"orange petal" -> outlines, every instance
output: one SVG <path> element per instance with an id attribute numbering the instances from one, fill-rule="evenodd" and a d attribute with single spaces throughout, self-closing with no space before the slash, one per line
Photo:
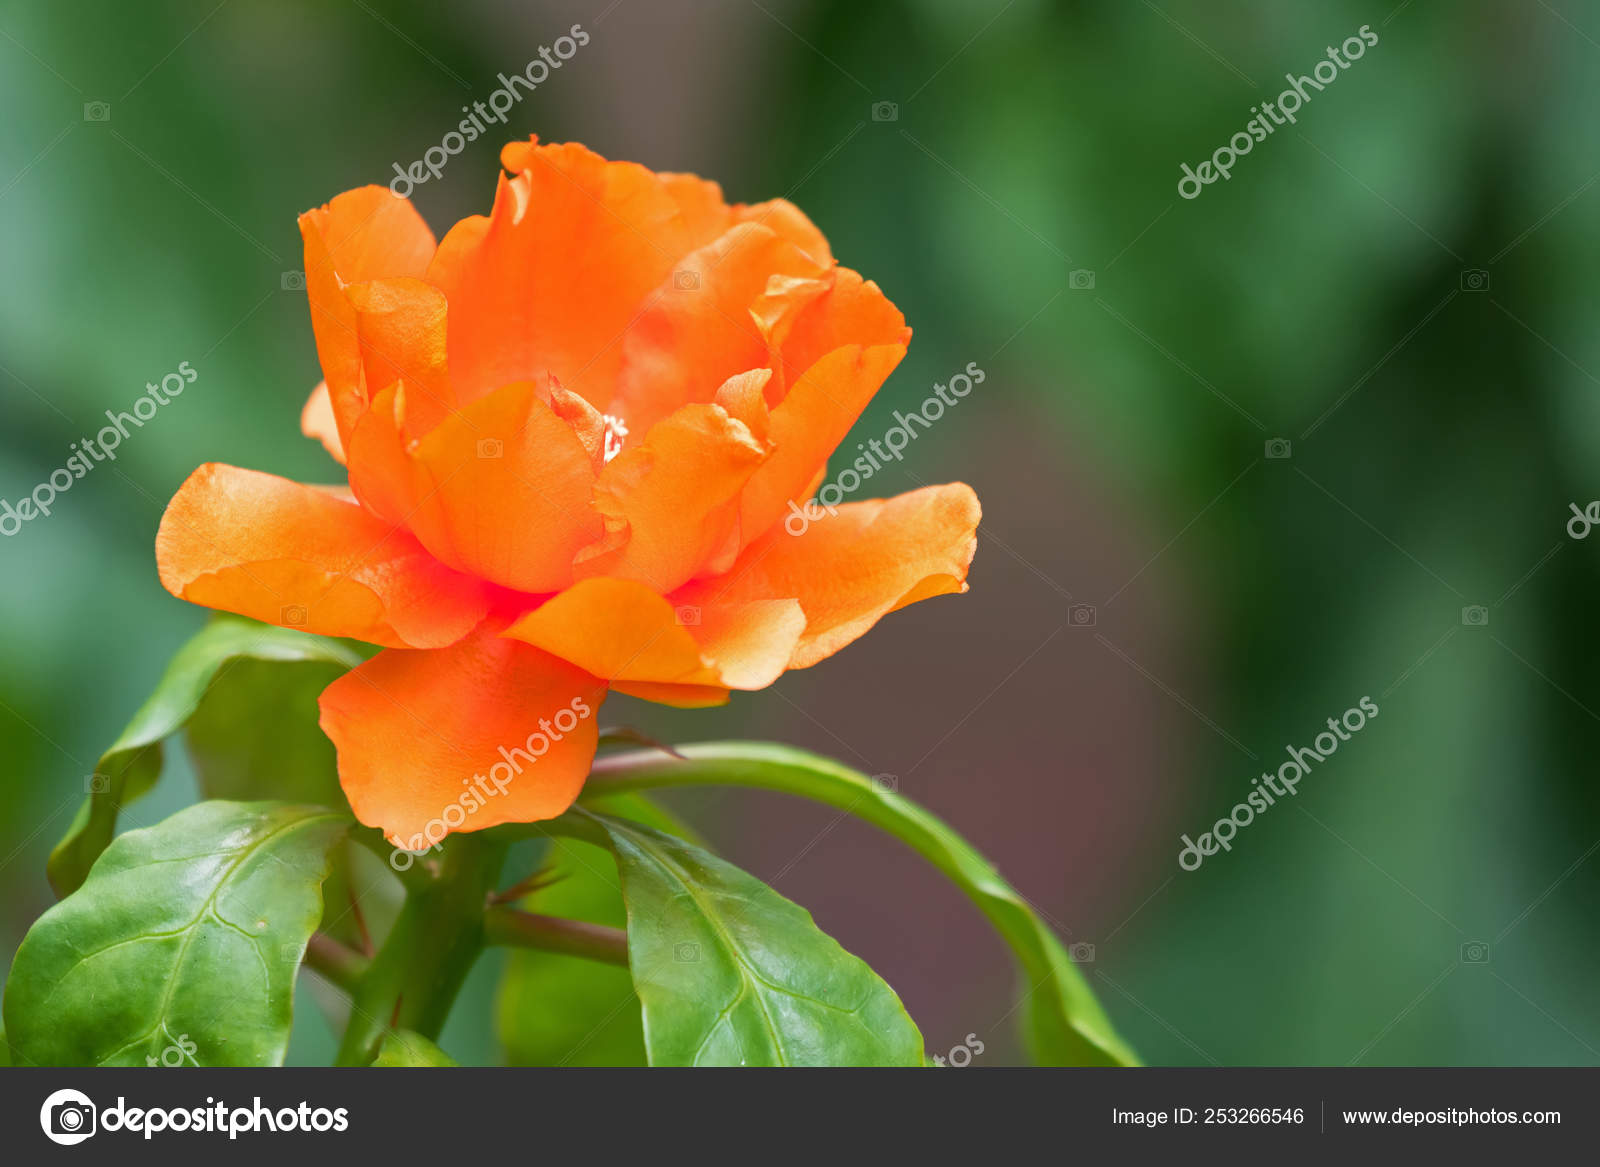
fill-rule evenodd
<path id="1" fill-rule="evenodd" d="M 912 334 L 900 312 L 873 281 L 864 279 L 852 269 L 840 267 L 829 273 L 827 290 L 821 295 L 793 298 L 794 312 L 774 319 L 772 340 L 779 346 L 779 376 L 784 385 L 791 384 L 827 354 L 845 346 L 908 345 Z"/>
<path id="2" fill-rule="evenodd" d="M 489 607 L 483 585 L 438 563 L 408 534 L 327 491 L 269 475 L 218 464 L 205 464 L 188 478 L 169 505 L 157 534 L 156 551 L 162 584 L 176 596 L 198 604 L 322 635 L 348 637 L 390 646 L 437 647 L 456 642 L 483 619 Z"/>
<path id="3" fill-rule="evenodd" d="M 658 176 L 668 194 L 678 205 L 685 229 L 694 239 L 714 239 L 732 226 L 737 219 L 739 209 L 729 207 L 717 182 L 686 173 L 660 172 Z"/>
<path id="4" fill-rule="evenodd" d="M 788 664 L 795 669 L 815 664 L 859 637 L 887 613 L 930 596 L 964 592 L 981 512 L 972 488 L 959 483 L 925 488 L 889 499 L 845 504 L 832 513 L 820 512 L 796 534 L 780 524 L 746 550 L 726 576 L 690 584 L 670 597 L 674 604 L 699 608 L 711 622 L 723 605 L 741 606 L 788 596 L 797 599 L 806 616 L 806 626 Z"/>
<path id="5" fill-rule="evenodd" d="M 641 581 L 664 594 L 688 580 L 728 542 L 738 520 L 737 495 L 766 455 L 744 424 L 716 405 L 687 405 L 651 429 L 642 444 L 625 451 L 604 467 L 595 486 L 594 505 L 605 521 L 608 534 L 595 546 L 580 554 L 576 568 L 581 576 L 605 575 Z"/>
<path id="6" fill-rule="evenodd" d="M 340 782 L 359 821 L 379 828 L 396 845 L 419 852 L 453 830 L 474 831 L 509 822 L 539 821 L 561 815 L 577 797 L 590 768 L 597 742 L 596 712 L 605 695 L 605 685 L 564 661 L 486 630 L 450 647 L 433 651 L 386 650 L 334 682 L 321 695 L 321 727 L 337 747 Z"/>
<path id="7" fill-rule="evenodd" d="M 302 432 L 305 436 L 319 440 L 331 456 L 343 466 L 346 460 L 342 440 L 338 430 L 326 381 L 315 386 L 302 411 L 301 422 Z"/>
<path id="8" fill-rule="evenodd" d="M 604 411 L 610 398 L 621 357 L 622 335 L 644 299 L 666 279 L 682 256 L 720 234 L 726 223 L 708 212 L 709 197 L 678 178 L 666 178 L 633 163 L 609 162 L 582 146 L 521 143 L 506 147 L 501 158 L 516 176 L 502 179 L 488 225 L 470 248 L 471 235 L 465 236 L 450 292 L 450 343 L 453 379 L 464 401 L 506 384 L 548 374 Z"/>
<path id="9" fill-rule="evenodd" d="M 753 205 L 743 205 L 733 208 L 733 217 L 736 222 L 751 222 L 769 227 L 807 253 L 821 269 L 832 267 L 834 262 L 830 247 L 824 235 L 801 210 L 788 200 L 780 198 Z"/>
<path id="10" fill-rule="evenodd" d="M 368 400 L 361 384 L 361 358 L 355 309 L 347 302 L 342 289 L 349 284 L 394 277 L 422 277 L 435 250 L 434 237 L 410 203 L 380 186 L 368 186 L 344 193 L 325 206 L 302 214 L 299 222 L 305 250 L 305 279 L 316 343 L 340 433 L 345 441 Z"/>
<path id="11" fill-rule="evenodd" d="M 762 367 L 729 377 L 716 391 L 713 401 L 727 411 L 730 415 L 744 424 L 758 442 L 766 442 L 769 428 L 769 412 L 764 399 L 764 391 L 773 374 L 771 369 Z"/>
<path id="12" fill-rule="evenodd" d="M 541 399 L 537 385 L 526 382 L 508 385 L 448 416 L 422 440 L 408 443 L 404 437 L 410 389 L 404 381 L 376 400 L 350 440 L 351 484 L 359 498 L 377 513 L 407 526 L 433 555 L 451 566 L 509 588 L 536 593 L 556 591 L 571 581 L 573 555 L 602 534 L 602 522 L 590 505 L 595 478 L 592 461 L 576 431 Z"/>
<path id="13" fill-rule="evenodd" d="M 768 226 L 746 222 L 680 260 L 672 274 L 627 328 L 616 393 L 609 411 L 624 417 L 635 433 L 642 433 L 681 404 L 709 401 L 726 378 L 768 363 L 769 342 L 749 310 L 773 280 L 814 280 L 826 269 Z"/>
<path id="14" fill-rule="evenodd" d="M 714 609 L 674 604 L 638 582 L 603 577 L 583 580 L 514 622 L 505 634 L 562 657 L 606 681 L 723 688 L 755 689 L 770 684 L 783 670 L 800 637 L 805 621 L 799 604 L 789 599 L 764 597 L 753 602 L 720 604 Z"/>
<path id="15" fill-rule="evenodd" d="M 645 700 L 680 708 L 704 708 L 726 704 L 731 696 L 728 689 L 712 686 L 681 685 L 646 682 L 617 682 L 612 687 L 612 691 Z"/>
<path id="16" fill-rule="evenodd" d="M 355 312 L 366 394 L 373 398 L 400 379 L 406 381 L 408 410 L 405 431 L 408 438 L 420 437 L 434 429 L 455 406 L 447 366 L 447 301 L 441 291 L 418 279 L 392 279 L 349 285 L 344 291 Z"/>
<path id="17" fill-rule="evenodd" d="M 829 353 L 806 370 L 770 415 L 768 437 L 775 450 L 749 480 L 741 500 L 741 536 L 748 545 L 784 515 L 791 500 L 800 502 L 809 497 L 808 489 L 877 391 L 906 353 L 905 342 L 867 347 L 852 345 Z"/>

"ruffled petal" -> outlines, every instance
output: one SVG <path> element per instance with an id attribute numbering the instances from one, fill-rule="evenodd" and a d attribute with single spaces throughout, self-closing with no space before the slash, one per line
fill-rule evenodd
<path id="1" fill-rule="evenodd" d="M 356 311 L 343 292 L 347 285 L 388 278 L 422 277 L 436 249 L 435 238 L 408 200 L 399 198 L 383 186 L 369 186 L 341 194 L 326 205 L 301 215 L 299 223 L 304 244 L 305 281 L 317 350 L 322 365 L 339 431 L 345 442 L 367 403 Z"/>
<path id="2" fill-rule="evenodd" d="M 386 650 L 329 685 L 320 698 L 322 728 L 336 746 L 341 784 L 359 821 L 378 828 L 397 846 L 418 852 L 453 831 L 474 831 L 509 822 L 531 822 L 557 817 L 574 802 L 589 771 L 597 745 L 596 713 L 605 695 L 605 684 L 566 662 L 486 629 L 451 647 L 433 651 Z"/>
<path id="3" fill-rule="evenodd" d="M 730 690 L 719 687 L 647 682 L 617 682 L 611 687 L 615 692 L 665 705 L 681 708 L 704 708 L 726 704 L 730 698 Z"/>
<path id="4" fill-rule="evenodd" d="M 800 209 L 787 199 L 780 198 L 753 205 L 741 205 L 733 208 L 733 221 L 760 224 L 773 230 L 806 253 L 822 270 L 831 267 L 834 262 L 830 247 L 824 235 Z"/>
<path id="5" fill-rule="evenodd" d="M 513 382 L 550 375 L 604 411 L 612 395 L 624 332 L 646 297 L 663 283 L 683 256 L 719 235 L 728 225 L 706 189 L 679 176 L 662 176 L 634 163 L 610 162 L 579 144 L 541 145 L 531 142 L 506 146 L 501 158 L 514 177 L 502 178 L 488 224 L 451 241 L 451 275 L 437 274 L 449 283 L 452 372 L 457 390 L 466 401 Z"/>
<path id="6" fill-rule="evenodd" d="M 681 408 L 652 429 L 643 443 L 622 453 L 602 469 L 594 492 L 595 507 L 606 523 L 606 537 L 580 555 L 576 565 L 579 576 L 610 576 L 642 581 L 664 595 L 692 577 L 727 545 L 738 521 L 737 495 L 767 454 L 745 426 L 717 405 L 691 405 Z"/>
<path id="7" fill-rule="evenodd" d="M 862 635 L 886 614 L 914 602 L 937 595 L 964 592 L 982 510 L 969 486 L 958 483 L 924 488 L 890 499 L 844 504 L 831 514 L 821 510 L 796 534 L 780 524 L 744 552 L 726 576 L 693 583 L 673 594 L 672 603 L 701 610 L 709 622 L 719 619 L 723 605 L 741 606 L 790 596 L 798 601 L 807 624 L 787 664 L 794 669 L 814 665 Z"/>
<path id="8" fill-rule="evenodd" d="M 346 463 L 346 457 L 326 382 L 320 382 L 313 390 L 302 410 L 301 425 L 304 436 L 319 440 L 330 455 L 342 465 Z"/>
<path id="9" fill-rule="evenodd" d="M 767 364 L 770 344 L 750 310 L 772 282 L 783 288 L 790 281 L 815 279 L 825 271 L 813 258 L 765 224 L 744 223 L 682 259 L 664 285 L 655 292 L 628 327 L 611 411 L 625 418 L 635 434 L 642 433 L 681 404 L 710 401 L 718 386 L 731 376 Z"/>
<path id="10" fill-rule="evenodd" d="M 509 626 L 505 635 L 542 648 L 609 682 L 747 689 L 764 688 L 780 675 L 797 645 L 806 620 L 799 604 L 792 599 L 764 597 L 750 602 L 720 603 L 713 607 L 677 604 L 638 582 L 604 577 L 582 580 Z"/>
<path id="11" fill-rule="evenodd" d="M 741 499 L 741 533 L 747 545 L 768 530 L 786 513 L 790 501 L 802 502 L 809 497 L 808 488 L 819 479 L 827 461 L 906 352 L 905 342 L 865 347 L 854 345 L 832 351 L 809 367 L 770 414 L 768 436 L 774 451 L 749 480 Z"/>
<path id="12" fill-rule="evenodd" d="M 412 536 L 331 492 L 269 475 L 219 464 L 206 464 L 189 477 L 168 506 L 156 538 L 157 561 L 162 583 L 172 594 L 190 602 L 321 635 L 348 637 L 389 646 L 440 647 L 457 641 L 483 620 L 490 607 L 482 582 L 454 572 L 428 555 Z"/>
<path id="13" fill-rule="evenodd" d="M 410 386 L 403 382 L 377 399 L 350 440 L 351 485 L 360 499 L 377 513 L 407 526 L 433 555 L 451 566 L 508 588 L 531 593 L 555 592 L 572 580 L 572 557 L 602 534 L 602 522 L 590 503 L 595 480 L 594 463 L 577 430 L 542 399 L 540 386 L 527 382 L 508 385 L 450 415 L 418 442 L 405 439 Z"/>
<path id="14" fill-rule="evenodd" d="M 405 381 L 408 408 L 404 432 L 408 438 L 418 438 L 434 429 L 456 407 L 447 364 L 447 302 L 442 292 L 419 279 L 392 279 L 349 285 L 344 291 L 355 312 L 365 391 L 371 399 L 400 380 Z"/>

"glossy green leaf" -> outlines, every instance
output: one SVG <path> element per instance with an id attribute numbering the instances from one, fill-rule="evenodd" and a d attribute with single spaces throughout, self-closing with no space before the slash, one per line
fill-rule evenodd
<path id="1" fill-rule="evenodd" d="M 252 1066 L 280 1064 L 288 1042 L 296 971 L 322 910 L 321 889 L 330 851 L 349 827 L 349 818 L 319 808 L 267 802 L 241 803 L 210 801 L 193 806 L 152 827 L 124 833 L 107 848 L 78 890 L 43 914 L 22 941 L 4 992 L 4 1023 L 17 1059 L 40 1065 L 147 1065 L 150 1057 L 171 1064 Z"/>
<path id="2" fill-rule="evenodd" d="M 1023 975 L 1024 1021 L 1029 1047 L 1036 1061 L 1046 1065 L 1136 1065 L 1136 1055 L 1119 1037 L 1062 944 L 1025 901 L 980 854 L 937 817 L 896 793 L 891 782 L 874 779 L 830 759 L 778 744 L 731 742 L 678 747 L 686 760 L 678 761 L 655 752 L 636 752 L 600 758 L 585 790 L 585 801 L 619 792 L 683 785 L 723 784 L 774 790 L 809 798 L 855 815 L 895 836 L 922 855 L 970 897 L 1013 950 Z"/>
<path id="3" fill-rule="evenodd" d="M 450 1067 L 458 1064 L 430 1040 L 410 1030 L 391 1030 L 384 1037 L 372 1065 L 376 1067 Z"/>
<path id="4" fill-rule="evenodd" d="M 49 880 L 59 896 L 76 890 L 114 836 L 119 808 L 146 793 L 159 777 L 162 765 L 161 741 L 184 725 L 200 706 L 210 686 L 231 664 L 243 658 L 288 662 L 321 661 L 348 669 L 361 662 L 360 654 L 340 642 L 230 617 L 214 619 L 176 653 L 155 689 L 109 750 L 100 758 L 90 782 L 90 794 L 48 861 Z"/>
<path id="5" fill-rule="evenodd" d="M 340 652 L 337 659 L 288 660 L 237 656 L 216 674 L 182 732 L 203 798 L 242 801 L 266 799 L 318 805 L 349 814 L 347 802 L 339 784 L 335 747 L 320 728 L 318 698 L 324 688 L 349 668 L 349 660 Z M 379 862 L 362 846 L 346 841 L 335 848 L 324 889 L 325 917 L 319 930 L 358 950 L 366 945 L 373 917 L 387 919 L 398 907 L 388 901 L 397 888 L 391 881 L 354 875 L 358 864 L 370 869 Z"/>
<path id="6" fill-rule="evenodd" d="M 218 672 L 182 731 L 203 797 L 239 801 L 270 799 L 320 805 L 343 811 L 348 807 L 338 781 L 335 748 L 319 726 L 318 698 L 323 689 L 350 667 L 348 660 L 291 660 L 238 657 Z"/>
<path id="7" fill-rule="evenodd" d="M 629 970 L 559 953 L 520 949 L 509 954 L 496 1001 L 496 1026 L 509 1063 L 518 1066 L 646 1066 L 641 1010 Z M 615 863 L 609 850 L 570 838 L 553 839 L 542 861 L 549 877 L 545 886 L 518 902 L 520 907 L 543 914 L 625 928 L 627 920 Z M 595 808 L 694 841 L 689 829 L 642 795 L 622 795 L 596 802 Z"/>
<path id="8" fill-rule="evenodd" d="M 680 838 L 625 820 L 578 811 L 562 823 L 608 844 L 615 855 L 627 908 L 630 969 L 643 1012 L 645 1048 L 651 1065 L 832 1066 L 921 1066 L 924 1052 L 921 1035 L 894 992 L 865 964 L 816 927 L 809 913 L 735 866 Z"/>

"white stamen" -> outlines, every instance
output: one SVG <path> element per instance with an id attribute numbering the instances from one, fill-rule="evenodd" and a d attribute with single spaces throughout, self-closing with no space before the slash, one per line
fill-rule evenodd
<path id="1" fill-rule="evenodd" d="M 622 417 L 606 414 L 603 416 L 604 428 L 603 451 L 603 462 L 608 463 L 622 452 L 623 441 L 629 434 L 628 428 Z"/>

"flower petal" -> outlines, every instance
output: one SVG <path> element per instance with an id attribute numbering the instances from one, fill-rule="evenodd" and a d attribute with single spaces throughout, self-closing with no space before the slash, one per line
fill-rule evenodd
<path id="1" fill-rule="evenodd" d="M 767 364 L 769 342 L 749 310 L 772 281 L 814 280 L 827 269 L 768 226 L 746 222 L 680 260 L 670 277 L 628 325 L 611 412 L 624 417 L 635 433 L 642 433 L 681 404 L 710 401 L 718 386 L 733 375 Z"/>
<path id="2" fill-rule="evenodd" d="M 442 292 L 419 279 L 392 279 L 349 285 L 344 292 L 355 312 L 365 390 L 370 400 L 402 378 L 406 383 L 408 409 L 404 433 L 410 439 L 431 432 L 456 406 L 447 365 L 447 302 Z"/>
<path id="3" fill-rule="evenodd" d="M 643 444 L 622 453 L 602 469 L 595 487 L 594 504 L 606 523 L 607 533 L 598 544 L 580 554 L 576 567 L 580 576 L 604 575 L 642 581 L 663 595 L 686 581 L 727 544 L 738 520 L 737 495 L 767 454 L 746 427 L 718 405 L 686 405 L 650 430 Z"/>
<path id="4" fill-rule="evenodd" d="M 314 388 L 302 411 L 301 419 L 302 433 L 306 436 L 320 441 L 331 456 L 342 465 L 346 462 L 345 453 L 335 417 L 327 385 L 324 380 Z"/>
<path id="5" fill-rule="evenodd" d="M 540 145 L 530 142 L 505 147 L 501 158 L 514 177 L 502 178 L 488 225 L 474 241 L 470 233 L 461 239 L 450 298 L 450 349 L 457 392 L 467 401 L 508 383 L 549 374 L 603 411 L 612 395 L 624 331 L 646 296 L 661 285 L 681 257 L 720 234 L 727 224 L 704 189 L 631 163 L 609 162 L 580 144 Z"/>
<path id="6" fill-rule="evenodd" d="M 765 597 L 755 601 L 720 604 L 712 610 L 677 604 L 636 581 L 600 577 L 581 581 L 513 623 L 504 633 L 563 658 L 606 681 L 756 690 L 769 684 L 781 674 L 799 639 L 805 620 L 799 604 L 790 599 Z"/>
<path id="7" fill-rule="evenodd" d="M 617 682 L 612 685 L 612 691 L 645 700 L 680 708 L 704 708 L 726 704 L 730 697 L 730 690 L 719 687 L 647 682 Z"/>
<path id="8" fill-rule="evenodd" d="M 437 562 L 407 533 L 327 491 L 269 475 L 218 464 L 206 464 L 188 478 L 169 505 L 157 535 L 156 549 L 161 581 L 175 596 L 198 604 L 322 635 L 348 637 L 388 646 L 439 647 L 457 641 L 485 618 L 489 605 L 484 585 Z"/>
<path id="9" fill-rule="evenodd" d="M 361 384 L 362 364 L 355 310 L 344 295 L 345 285 L 392 277 L 422 277 L 436 249 L 434 237 L 408 200 L 397 197 L 385 187 L 369 186 L 343 193 L 328 204 L 301 215 L 299 222 L 305 250 L 305 280 L 316 344 L 340 432 L 345 441 L 369 399 Z"/>
<path id="10" fill-rule="evenodd" d="M 834 260 L 826 237 L 800 209 L 787 199 L 780 198 L 753 205 L 741 205 L 732 209 L 735 222 L 750 222 L 769 227 L 807 253 L 822 270 L 833 266 Z"/>
<path id="11" fill-rule="evenodd" d="M 788 310 L 768 317 L 771 339 L 779 349 L 778 378 L 785 387 L 792 384 L 827 354 L 845 346 L 907 345 L 912 337 L 903 315 L 873 281 L 865 280 L 852 269 L 837 266 L 828 276 L 822 294 L 796 295 L 784 304 Z"/>
<path id="12" fill-rule="evenodd" d="M 377 398 L 350 440 L 351 485 L 360 499 L 377 513 L 406 525 L 429 551 L 446 564 L 509 588 L 533 593 L 554 592 L 571 581 L 573 555 L 602 534 L 602 522 L 590 504 L 595 477 L 592 459 L 575 429 L 542 400 L 539 387 L 529 382 L 508 385 L 452 414 L 418 442 L 405 440 L 409 385 L 402 382 Z"/>
<path id="13" fill-rule="evenodd" d="M 741 499 L 741 537 L 747 545 L 769 530 L 785 512 L 791 500 L 804 502 L 830 456 L 841 443 L 877 391 L 906 353 L 904 342 L 868 347 L 853 345 L 832 351 L 809 367 L 770 414 L 768 436 L 774 451 L 747 483 Z"/>
<path id="14" fill-rule="evenodd" d="M 407 849 L 421 850 L 452 830 L 480 830 L 503 823 L 545 820 L 565 812 L 580 791 L 597 748 L 596 712 L 605 694 L 606 685 L 566 662 L 486 629 L 448 648 L 431 651 L 386 650 L 329 685 L 320 699 L 322 729 L 336 745 L 341 784 L 358 819 Z"/>
<path id="15" fill-rule="evenodd" d="M 708 622 L 718 620 L 723 605 L 741 606 L 784 597 L 795 597 L 806 615 L 806 626 L 787 665 L 793 668 L 809 667 L 861 636 L 887 613 L 930 596 L 964 592 L 981 512 L 975 493 L 965 483 L 926 487 L 891 499 L 846 504 L 814 518 L 798 535 L 778 525 L 745 551 L 726 576 L 693 583 L 673 594 L 672 603 L 699 609 Z"/>

